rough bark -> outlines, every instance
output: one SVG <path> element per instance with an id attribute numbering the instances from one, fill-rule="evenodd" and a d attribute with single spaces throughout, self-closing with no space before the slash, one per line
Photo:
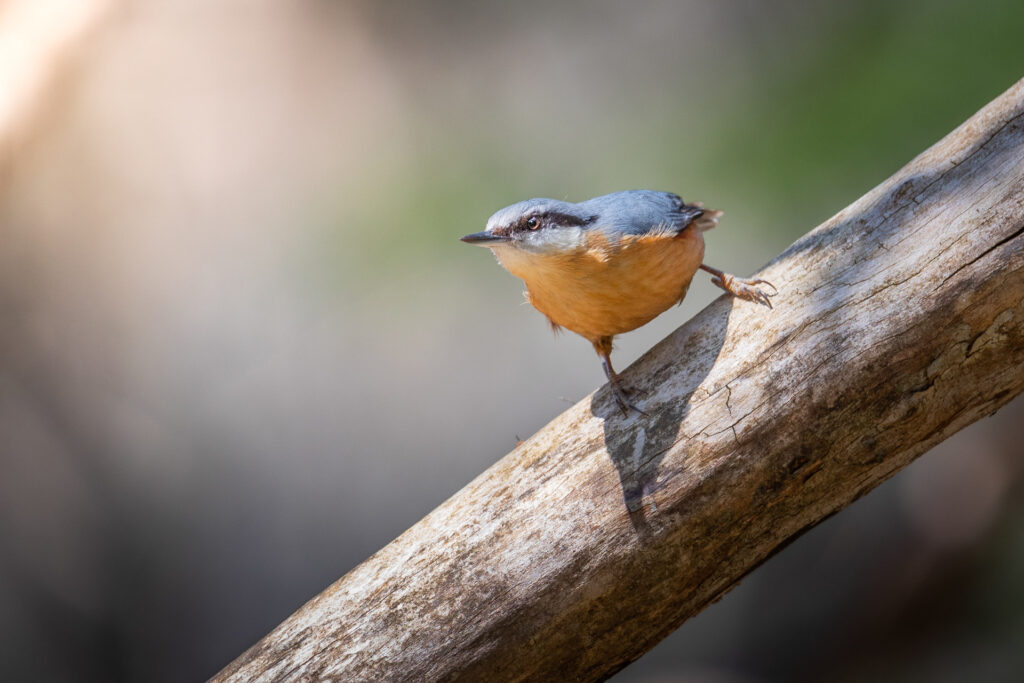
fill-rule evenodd
<path id="1" fill-rule="evenodd" d="M 648 650 L 794 537 L 864 494 L 949 435 L 994 411 L 1024 389 L 1024 89 L 1023 80 L 864 197 L 795 243 L 757 274 L 779 286 L 774 310 L 721 297 L 636 362 L 623 376 L 648 415 L 621 416 L 605 386 L 564 413 L 383 549 L 317 596 L 214 678 L 219 681 L 337 678 L 347 680 L 592 680 L 605 678 Z"/>

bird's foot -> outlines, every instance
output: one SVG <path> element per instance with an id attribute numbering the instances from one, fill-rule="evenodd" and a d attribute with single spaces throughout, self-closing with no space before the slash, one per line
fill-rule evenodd
<path id="1" fill-rule="evenodd" d="M 608 336 L 592 340 L 594 347 L 602 361 L 602 367 L 608 380 L 610 389 L 624 417 L 628 416 L 630 409 L 644 416 L 648 415 L 629 400 L 628 394 L 623 388 L 619 376 L 613 369 L 610 357 L 610 353 L 612 349 L 612 337 Z"/>
<path id="2" fill-rule="evenodd" d="M 716 285 L 732 295 L 745 300 L 765 305 L 773 309 L 770 299 L 778 293 L 777 288 L 769 282 L 761 279 L 747 279 L 721 272 L 713 275 L 712 282 Z M 771 288 L 771 292 L 757 285 L 765 285 Z"/>
<path id="3" fill-rule="evenodd" d="M 621 386 L 621 382 L 616 379 L 610 382 L 610 388 L 617 404 L 619 407 L 624 417 L 628 416 L 630 410 L 635 411 L 641 415 L 647 416 L 647 413 L 639 408 L 630 400 L 629 396 Z"/>

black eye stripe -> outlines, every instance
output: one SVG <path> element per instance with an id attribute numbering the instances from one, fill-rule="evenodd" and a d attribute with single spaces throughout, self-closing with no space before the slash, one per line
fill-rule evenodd
<path id="1" fill-rule="evenodd" d="M 511 229 L 533 231 L 545 227 L 580 227 L 588 225 L 597 220 L 598 216 L 594 215 L 583 217 L 571 214 L 558 212 L 548 212 L 521 218 Z"/>

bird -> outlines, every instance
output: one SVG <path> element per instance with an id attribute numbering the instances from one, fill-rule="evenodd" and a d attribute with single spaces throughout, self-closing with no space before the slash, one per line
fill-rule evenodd
<path id="1" fill-rule="evenodd" d="M 630 409 L 646 415 L 632 400 L 610 361 L 614 337 L 641 327 L 684 298 L 698 269 L 710 273 L 714 284 L 736 297 L 772 308 L 770 298 L 779 291 L 766 280 L 740 278 L 704 264 L 704 232 L 716 227 L 723 211 L 704 209 L 701 202 L 687 203 L 676 193 L 650 190 L 627 190 L 599 196 L 578 203 L 538 197 L 515 203 L 492 214 L 483 231 L 460 237 L 463 242 L 491 249 L 501 266 L 526 284 L 526 300 L 547 318 L 553 330 L 567 329 L 589 340 L 600 359 L 613 395 L 624 416 Z"/>

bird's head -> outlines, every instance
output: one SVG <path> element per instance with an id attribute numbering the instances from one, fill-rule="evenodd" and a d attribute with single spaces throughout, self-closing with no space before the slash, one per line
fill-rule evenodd
<path id="1" fill-rule="evenodd" d="M 502 209 L 491 216 L 484 231 L 467 235 L 460 239 L 465 242 L 493 249 L 497 252 L 507 249 L 515 249 L 537 253 L 566 251 L 579 248 L 582 243 L 586 229 L 597 221 L 598 216 L 591 211 L 586 211 L 576 204 L 557 200 L 540 198 L 522 201 Z"/>

